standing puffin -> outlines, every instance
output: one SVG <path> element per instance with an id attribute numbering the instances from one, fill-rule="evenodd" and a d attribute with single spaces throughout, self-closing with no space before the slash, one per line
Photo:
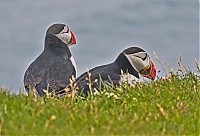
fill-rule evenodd
<path id="1" fill-rule="evenodd" d="M 123 70 L 123 73 L 128 73 L 133 77 L 134 77 L 139 80 L 139 74 L 143 76 L 152 80 L 154 80 L 156 75 L 156 71 L 155 67 L 148 54 L 142 49 L 138 47 L 132 47 L 125 49 L 117 58 L 114 62 L 109 64 L 96 67 L 88 71 L 92 74 L 89 78 L 88 76 L 88 72 L 83 73 L 80 77 L 77 78 L 76 83 L 76 84 L 79 89 L 78 93 L 79 95 L 82 91 L 85 95 L 89 95 L 87 94 L 90 93 L 90 89 L 88 83 L 88 79 L 90 78 L 92 84 L 91 87 L 93 91 L 95 87 L 97 90 L 101 85 L 102 80 L 104 82 L 110 83 L 114 85 L 119 85 L 120 82 L 122 82 L 123 78 L 121 74 Z"/>
<path id="2" fill-rule="evenodd" d="M 76 65 L 71 53 L 68 47 L 74 44 L 76 44 L 76 38 L 72 31 L 71 32 L 69 28 L 67 25 L 63 24 L 54 24 L 50 26 L 46 32 L 44 47 L 44 49 L 42 53 L 37 57 L 35 61 L 32 62 L 26 71 L 24 75 L 24 85 L 27 92 L 31 91 L 32 89 L 35 95 L 40 97 L 45 95 L 45 94 L 44 90 L 48 90 L 49 92 L 54 91 L 58 91 L 64 88 L 69 85 L 71 77 L 76 75 Z"/>

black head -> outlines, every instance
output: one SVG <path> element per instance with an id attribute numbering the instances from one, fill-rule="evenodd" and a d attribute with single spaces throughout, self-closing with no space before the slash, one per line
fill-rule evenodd
<path id="1" fill-rule="evenodd" d="M 126 49 L 123 51 L 123 52 L 128 55 L 128 54 L 132 54 L 140 52 L 146 52 L 144 50 L 138 47 L 130 47 Z"/>
<path id="2" fill-rule="evenodd" d="M 76 38 L 73 32 L 71 31 L 70 30 L 68 26 L 64 24 L 55 24 L 51 25 L 48 29 L 47 28 L 46 35 L 54 35 L 56 36 L 69 46 L 74 45 L 72 44 L 76 44 Z"/>
<path id="3" fill-rule="evenodd" d="M 125 56 L 129 61 L 129 62 L 136 71 L 140 73 L 140 75 L 141 75 L 150 79 L 154 80 L 154 79 L 156 75 L 156 71 L 155 67 L 153 63 L 150 59 L 149 54 L 148 56 L 147 52 L 142 49 L 138 47 L 132 47 L 125 49 L 123 52 L 123 53 Z"/>
<path id="4" fill-rule="evenodd" d="M 54 24 L 52 25 L 47 29 L 46 34 L 51 34 L 55 35 L 60 33 L 64 28 L 66 25 L 64 24 Z M 69 31 L 68 25 L 67 27 L 68 31 Z"/>

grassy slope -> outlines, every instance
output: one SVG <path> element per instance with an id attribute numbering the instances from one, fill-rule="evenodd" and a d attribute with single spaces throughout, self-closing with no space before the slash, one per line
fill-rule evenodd
<path id="1" fill-rule="evenodd" d="M 198 78 L 192 74 L 190 72 L 184 76 L 178 77 L 171 77 L 164 79 L 160 79 L 155 82 L 141 84 L 137 84 L 134 90 L 129 85 L 122 85 L 122 90 L 116 89 L 106 89 L 108 93 L 104 93 L 95 97 L 91 97 L 86 100 L 75 100 L 67 98 L 58 101 L 51 98 L 43 98 L 37 99 L 29 96 L 29 97 L 22 95 L 8 95 L 2 88 L 0 94 L 0 134 L 80 134 L 139 134 L 137 135 L 147 134 L 151 135 L 194 134 L 198 135 L 200 122 L 199 119 L 199 112 L 200 102 L 199 98 L 200 94 L 200 83 Z"/>

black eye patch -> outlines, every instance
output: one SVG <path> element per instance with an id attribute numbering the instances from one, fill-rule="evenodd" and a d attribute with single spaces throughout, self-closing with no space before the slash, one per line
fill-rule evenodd
<path id="1" fill-rule="evenodd" d="M 134 56 L 139 58 L 143 60 L 144 61 L 147 57 L 147 53 L 144 58 L 140 57 L 141 56 L 134 55 Z"/>
<path id="2" fill-rule="evenodd" d="M 67 32 L 63 32 L 60 34 L 69 33 Z"/>
<path id="3" fill-rule="evenodd" d="M 67 31 L 60 32 L 62 33 L 60 34 L 69 33 L 69 28 L 67 26 Z M 64 28 L 63 27 L 63 29 L 64 29 Z"/>
<path id="4" fill-rule="evenodd" d="M 69 28 L 67 27 L 68 28 L 66 33 L 70 32 L 69 31 Z"/>

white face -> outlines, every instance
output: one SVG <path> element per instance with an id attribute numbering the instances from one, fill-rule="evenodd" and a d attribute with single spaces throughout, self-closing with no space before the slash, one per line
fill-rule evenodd
<path id="1" fill-rule="evenodd" d="M 65 43 L 68 44 L 70 42 L 71 38 L 71 32 L 69 30 L 68 26 L 65 26 L 63 30 L 58 34 L 55 35 Z"/>
<path id="2" fill-rule="evenodd" d="M 150 59 L 147 53 L 145 52 L 137 52 L 139 53 L 129 54 L 124 54 L 127 58 L 135 70 L 139 72 L 140 71 L 146 67 L 150 64 Z"/>

